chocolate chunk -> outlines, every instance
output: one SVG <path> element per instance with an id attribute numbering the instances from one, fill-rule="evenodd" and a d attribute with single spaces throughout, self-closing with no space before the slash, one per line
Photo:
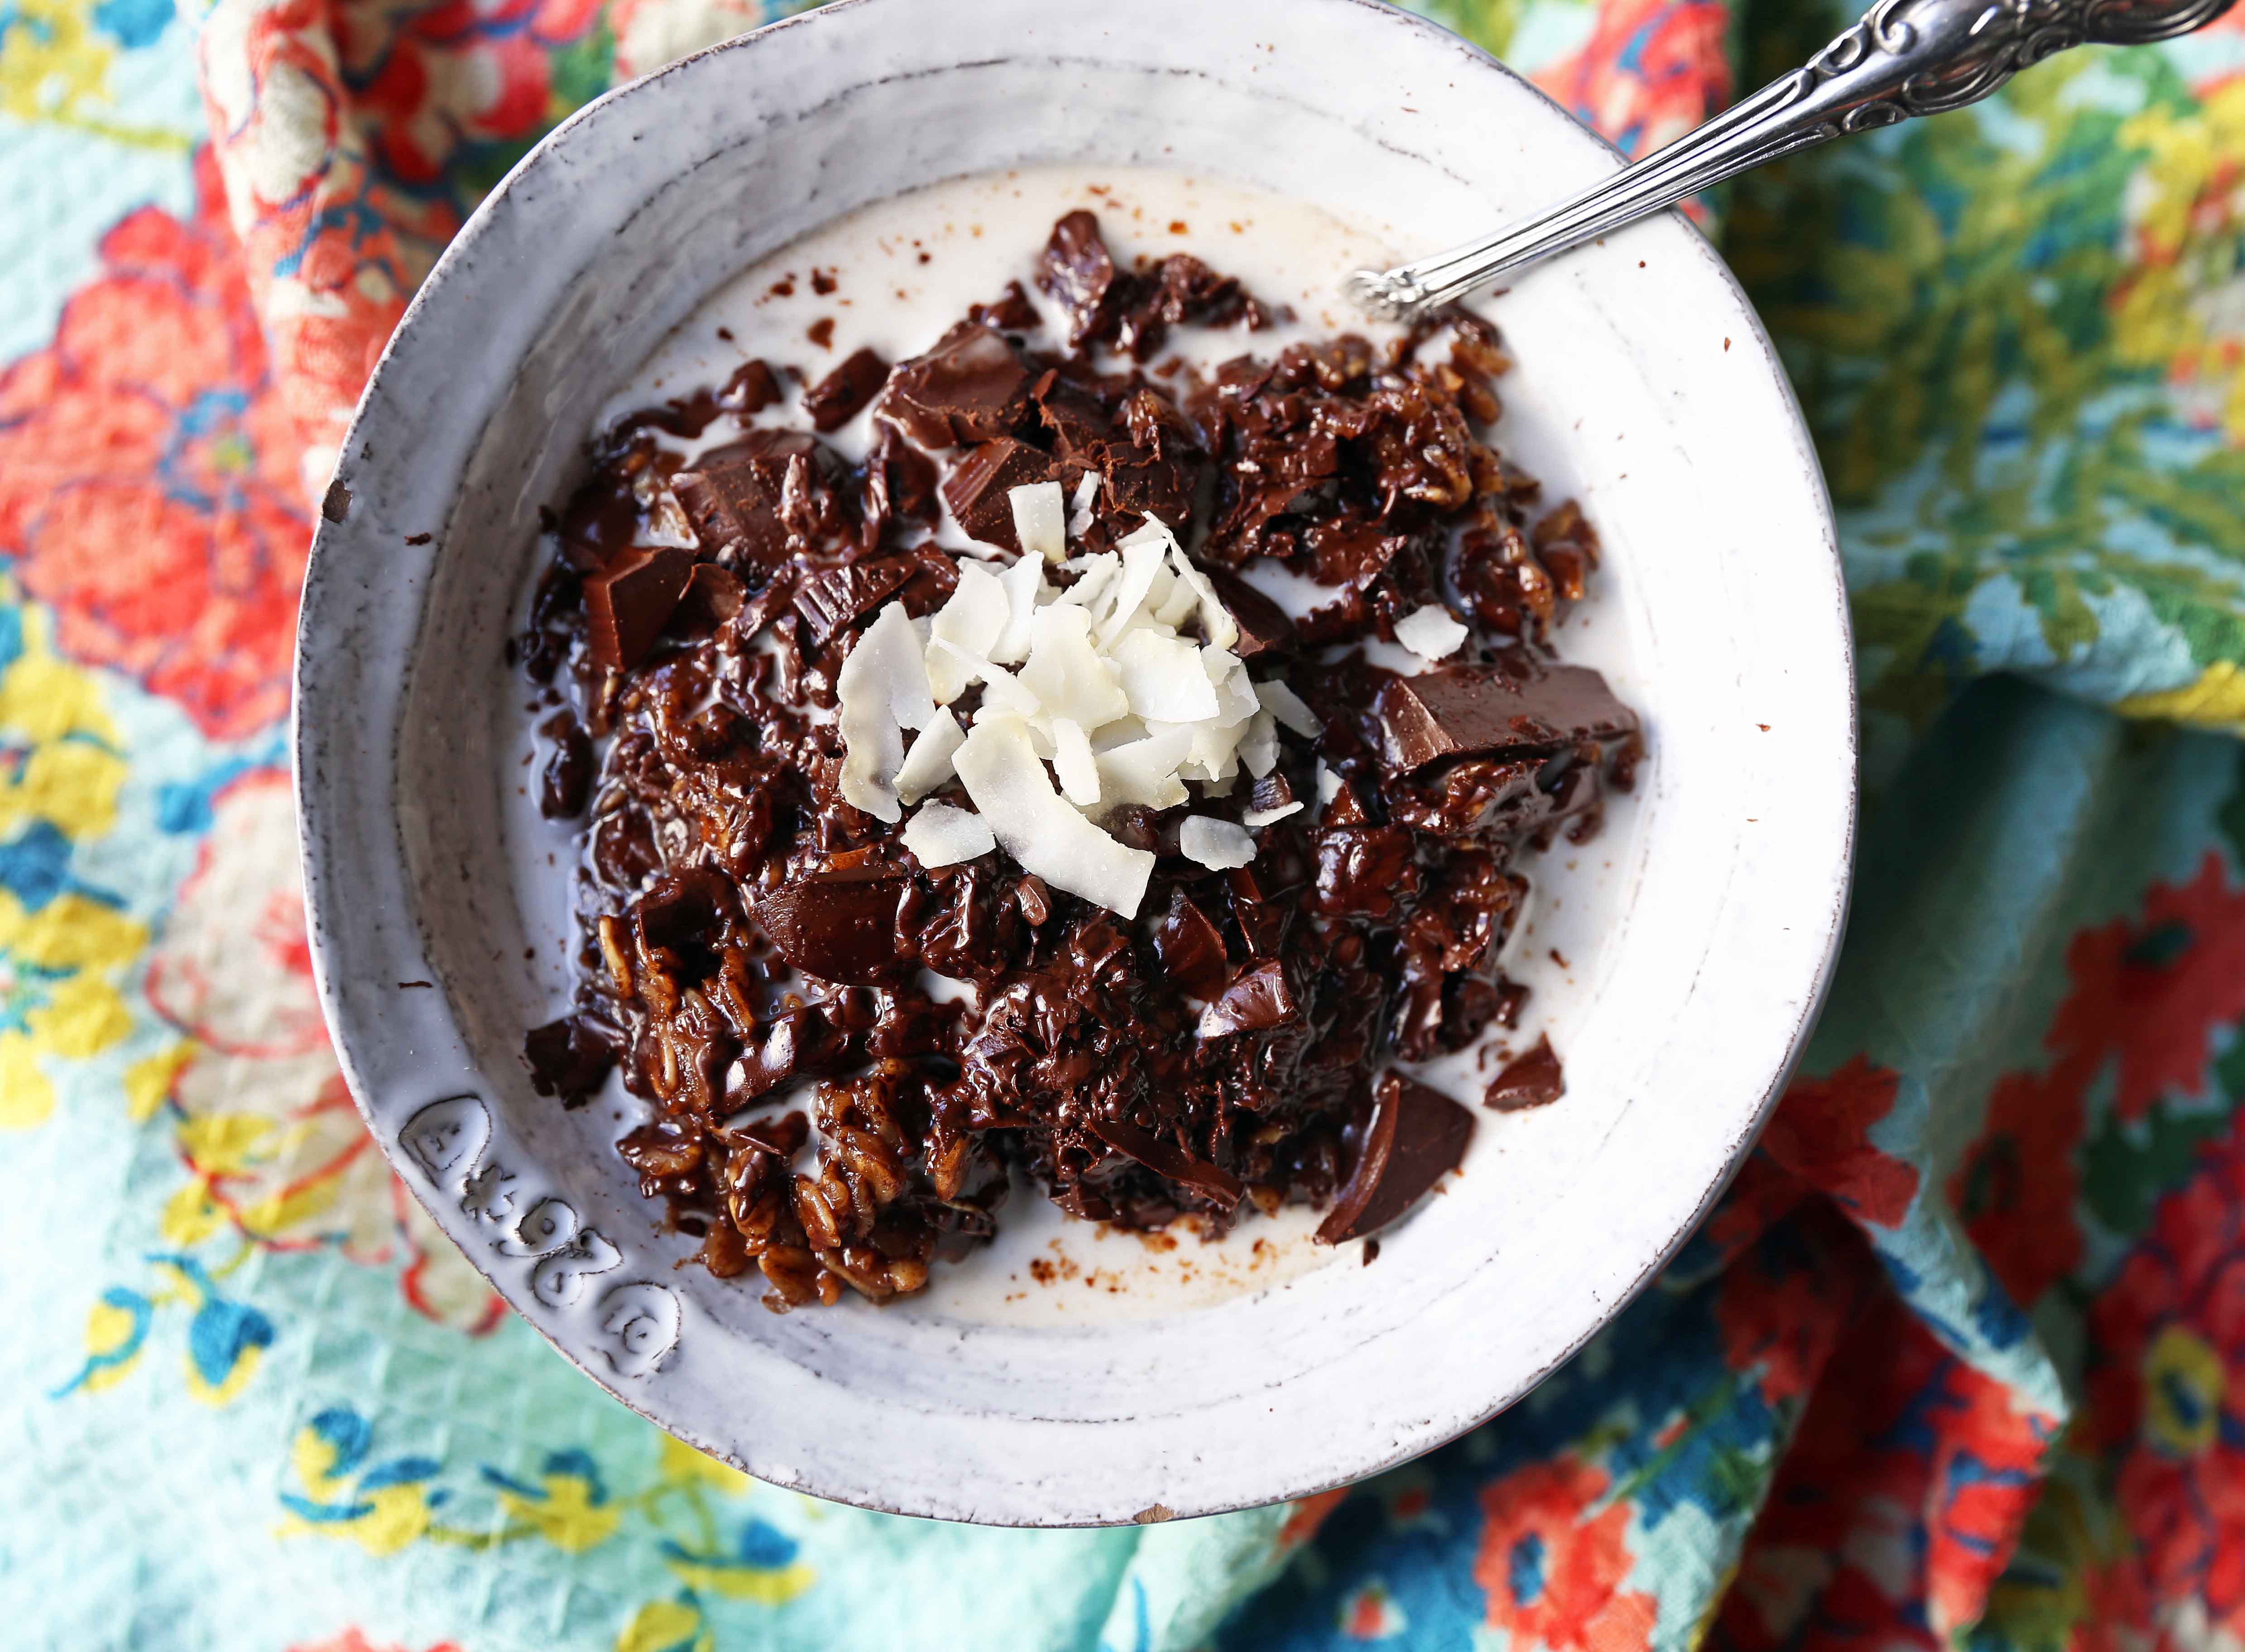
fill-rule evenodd
<path id="1" fill-rule="evenodd" d="M 822 644 L 860 616 L 882 603 L 919 569 L 919 560 L 908 555 L 898 555 L 857 561 L 810 574 L 797 590 L 793 603 L 811 631 L 814 642 Z"/>
<path id="2" fill-rule="evenodd" d="M 1271 773 L 1253 782 L 1249 796 L 1248 807 L 1251 812 L 1263 812 L 1287 807 L 1297 801 L 1292 787 L 1283 772 L 1274 769 Z"/>
<path id="3" fill-rule="evenodd" d="M 750 1045 L 741 1053 L 737 1067 L 724 1093 L 725 1105 L 732 1110 L 746 1105 L 792 1078 L 836 1071 L 856 1058 L 851 1040 L 836 1026 L 820 1005 L 807 1005 L 773 1019 L 762 1043 Z"/>
<path id="4" fill-rule="evenodd" d="M 1034 330 L 1041 324 L 1039 313 L 1017 279 L 1009 282 L 995 303 L 971 305 L 968 313 L 970 321 L 1013 332 L 1028 332 Z"/>
<path id="5" fill-rule="evenodd" d="M 672 621 L 675 629 L 688 636 L 706 636 L 740 615 L 747 604 L 746 586 L 737 575 L 715 563 L 696 562 Z"/>
<path id="6" fill-rule="evenodd" d="M 668 952 L 689 977 L 705 975 L 715 964 L 709 955 L 740 914 L 736 888 L 723 874 L 708 867 L 688 867 L 658 878 L 634 906 L 634 919 L 640 937 L 647 948 Z"/>
<path id="7" fill-rule="evenodd" d="M 817 493 L 831 496 L 831 483 L 841 467 L 831 451 L 805 432 L 761 430 L 702 455 L 692 470 L 680 472 L 670 481 L 673 493 L 692 523 L 704 554 L 770 564 L 785 560 L 790 532 L 801 532 L 806 511 L 817 515 Z"/>
<path id="8" fill-rule="evenodd" d="M 1318 1231 L 1317 1239 L 1328 1245 L 1378 1231 L 1404 1214 L 1442 1175 L 1458 1167 L 1474 1134 L 1475 1118 L 1468 1108 L 1400 1073 L 1389 1071 L 1374 1085 L 1369 1114 L 1356 1134 L 1355 1158 L 1347 1180 Z"/>
<path id="9" fill-rule="evenodd" d="M 1197 1031 L 1204 1040 L 1224 1037 L 1238 1032 L 1265 1031 L 1296 1018 L 1300 1012 L 1279 962 L 1275 958 L 1244 973 L 1204 1009 Z"/>
<path id="10" fill-rule="evenodd" d="M 1170 910 L 1153 926 L 1152 944 L 1162 966 L 1190 993 L 1197 997 L 1211 998 L 1221 990 L 1231 968 L 1220 931 L 1204 913 L 1180 889 L 1173 892 Z"/>
<path id="11" fill-rule="evenodd" d="M 1021 550 L 1008 495 L 1013 487 L 1057 479 L 1056 467 L 1051 456 L 1019 440 L 1003 438 L 974 446 L 952 470 L 942 484 L 942 496 L 962 528 L 975 540 L 1017 553 Z"/>
<path id="12" fill-rule="evenodd" d="M 1227 1207 L 1237 1205 L 1245 1190 L 1238 1178 L 1222 1168 L 1190 1156 L 1174 1145 L 1122 1122 L 1095 1118 L 1089 1123 L 1092 1132 L 1114 1149 L 1170 1180 L 1184 1185 Z"/>
<path id="13" fill-rule="evenodd" d="M 620 486 L 613 475 L 604 470 L 590 478 L 573 493 L 555 528 L 566 554 L 578 568 L 589 571 L 600 569 L 630 548 L 640 519 L 637 502 L 627 486 Z"/>
<path id="14" fill-rule="evenodd" d="M 775 946 L 790 964 L 806 974 L 831 982 L 870 985 L 903 959 L 897 936 L 897 914 L 910 880 L 886 867 L 873 867 L 811 874 L 758 897 L 755 915 Z"/>
<path id="15" fill-rule="evenodd" d="M 1112 327 L 1119 310 L 1118 271 L 1102 237 L 1095 214 L 1079 208 L 1057 221 L 1041 261 L 1038 286 L 1058 301 L 1068 315 L 1070 346 L 1080 348 Z"/>
<path id="16" fill-rule="evenodd" d="M 1540 1036 L 1529 1050 L 1510 1061 L 1487 1086 L 1482 1105 L 1496 1111 L 1512 1112 L 1547 1105 L 1560 1098 L 1566 1090 L 1561 1064 L 1546 1036 Z"/>
<path id="17" fill-rule="evenodd" d="M 928 352 L 898 364 L 880 400 L 878 412 L 923 445 L 935 450 L 1009 435 L 1021 417 L 1023 395 L 1032 376 L 1015 347 L 990 326 L 970 322 L 954 327 Z"/>
<path id="18" fill-rule="evenodd" d="M 584 584 L 587 643 L 593 661 L 609 670 L 625 670 L 637 663 L 651 648 L 683 595 L 695 565 L 691 554 L 675 547 L 636 547 L 624 554 L 605 571 L 587 577 Z"/>
<path id="19" fill-rule="evenodd" d="M 722 409 L 746 418 L 781 401 L 782 394 L 777 377 L 766 362 L 753 358 L 743 364 L 727 380 L 716 398 Z"/>
<path id="20" fill-rule="evenodd" d="M 939 517 L 937 469 L 933 460 L 894 426 L 882 422 L 864 466 L 859 491 L 860 547 L 867 551 L 878 545 L 885 527 L 892 521 L 921 523 L 933 527 Z"/>
<path id="21" fill-rule="evenodd" d="M 554 744 L 542 777 L 539 798 L 540 813 L 549 819 L 569 819 L 581 813 L 588 799 L 593 773 L 593 750 L 589 738 L 573 712 L 564 710 L 547 721 L 540 729 Z"/>
<path id="22" fill-rule="evenodd" d="M 1039 379 L 1030 392 L 1040 424 L 1048 434 L 1054 453 L 1071 473 L 1068 481 L 1086 469 L 1105 472 L 1110 463 L 1113 444 L 1126 438 L 1100 399 L 1082 385 L 1050 370 Z"/>
<path id="23" fill-rule="evenodd" d="M 1586 740 L 1605 740 L 1632 731 L 1637 725 L 1636 715 L 1614 697 L 1598 672 L 1584 667 L 1557 666 L 1522 681 L 1496 666 L 1457 666 L 1413 676 L 1392 678 L 1382 687 L 1374 707 L 1384 761 L 1393 769 L 1408 771 L 1444 757 L 1476 753 L 1562 747 Z"/>
<path id="24" fill-rule="evenodd" d="M 888 364 L 868 347 L 854 352 L 804 395 L 803 405 L 817 430 L 826 434 L 841 428 L 871 402 L 888 377 Z"/>
<path id="25" fill-rule="evenodd" d="M 1239 626 L 1240 636 L 1231 651 L 1244 660 L 1290 650 L 1296 642 L 1293 623 L 1278 604 L 1228 568 L 1216 567 L 1205 570 L 1221 601 Z"/>
<path id="26" fill-rule="evenodd" d="M 1144 457 L 1132 448 L 1110 447 L 1099 500 L 1104 508 L 1142 517 L 1153 515 L 1175 528 L 1190 520 L 1195 484 L 1194 467 L 1184 457 Z"/>
<path id="27" fill-rule="evenodd" d="M 522 1055 L 537 1093 L 559 1098 L 566 1107 L 580 1105 L 600 1088 L 617 1058 L 617 1050 L 610 1035 L 582 1014 L 573 1014 L 534 1029 L 526 1034 Z"/>
<path id="28" fill-rule="evenodd" d="M 1420 881 L 1410 833 L 1399 826 L 1326 828 L 1314 840 L 1317 856 L 1316 899 L 1317 909 L 1326 915 L 1386 918 L 1418 890 Z"/>

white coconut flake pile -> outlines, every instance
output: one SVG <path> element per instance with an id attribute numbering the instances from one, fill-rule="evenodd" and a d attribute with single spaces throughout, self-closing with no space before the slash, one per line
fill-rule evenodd
<path id="1" fill-rule="evenodd" d="M 1136 915 L 1156 858 L 1112 838 L 1099 823 L 1123 804 L 1168 809 L 1189 802 L 1188 780 L 1211 797 L 1229 795 L 1242 773 L 1259 780 L 1277 766 L 1278 727 L 1313 738 L 1321 730 L 1314 713 L 1281 682 L 1254 682 L 1233 648 L 1238 624 L 1167 526 L 1152 517 L 1109 551 L 1066 559 L 1066 536 L 1089 525 L 1090 484 L 1070 500 L 1052 483 L 1013 489 L 1008 497 L 1024 554 L 1004 567 L 960 560 L 954 593 L 930 619 L 915 624 L 899 602 L 884 604 L 844 663 L 837 682 L 838 722 L 846 745 L 840 789 L 847 802 L 892 824 L 918 804 L 901 836 L 926 866 L 955 865 L 1000 847 L 1047 882 L 1128 916 Z M 1257 853 L 1251 831 L 1294 812 L 1299 805 L 1247 813 L 1248 826 L 1196 814 L 1181 823 L 1182 853 L 1211 868 L 1245 867 Z M 947 708 L 972 686 L 981 687 L 980 710 L 968 729 Z M 957 778 L 974 810 L 924 799 Z M 1075 576 L 1064 588 L 1046 578 L 1053 564 Z"/>

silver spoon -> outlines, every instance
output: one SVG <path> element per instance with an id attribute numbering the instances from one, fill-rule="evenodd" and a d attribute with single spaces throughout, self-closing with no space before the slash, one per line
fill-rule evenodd
<path id="1" fill-rule="evenodd" d="M 2189 32 L 2226 13 L 2234 0 L 1881 0 L 1870 11 L 1810 60 L 1672 143 L 1538 217 L 1489 237 L 1387 270 L 1356 270 L 1344 282 L 1348 297 L 1375 317 L 1404 323 L 1514 269 L 1587 241 L 1760 164 L 1849 133 L 1964 106 L 1991 93 L 2020 70 L 2082 43 L 2140 44 Z"/>

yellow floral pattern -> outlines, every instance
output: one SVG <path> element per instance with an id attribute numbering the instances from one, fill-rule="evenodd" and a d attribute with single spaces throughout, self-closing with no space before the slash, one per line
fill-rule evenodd
<path id="1" fill-rule="evenodd" d="M 148 931 L 101 890 L 78 886 L 70 868 L 73 845 L 111 831 L 128 765 L 95 677 L 52 654 L 44 614 L 10 609 L 0 631 L 0 1130 L 34 1129 L 50 1118 L 57 1101 L 50 1063 L 88 1060 L 122 1041 L 132 1030 L 119 984 L 148 944 Z"/>

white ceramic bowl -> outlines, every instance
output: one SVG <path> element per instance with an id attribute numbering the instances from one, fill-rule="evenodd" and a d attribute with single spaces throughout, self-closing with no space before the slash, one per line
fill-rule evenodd
<path id="1" fill-rule="evenodd" d="M 535 547 L 536 507 L 566 493 L 598 406 L 700 299 L 746 264 L 823 221 L 907 187 L 1005 166 L 1075 160 L 1185 167 L 1394 226 L 1414 251 L 1546 202 L 1617 166 L 1613 153 L 1526 85 L 1452 35 L 1370 0 L 1123 0 L 1092 8 L 1034 0 L 852 0 L 689 58 L 590 105 L 540 145 L 471 220 L 416 299 L 359 407 L 306 581 L 297 667 L 296 769 L 315 962 L 343 1066 L 373 1133 L 435 1216 L 525 1317 L 627 1405 L 763 1479 L 871 1507 L 979 1521 L 1058 1526 L 1210 1512 L 1309 1492 L 1394 1464 L 1450 1438 L 1524 1394 L 1643 1286 L 1710 1204 L 1776 1097 L 1818 1003 L 1843 921 L 1855 789 L 1848 632 L 1827 500 L 1797 410 L 1760 327 L 1714 252 L 1679 218 L 1652 221 L 1529 276 L 1496 303 L 1534 418 L 1559 443 L 1610 550 L 1603 599 L 1620 618 L 1655 753 L 1566 1053 L 1570 1092 L 1560 1105 L 1486 1122 L 1462 1177 L 1388 1236 L 1377 1267 L 1330 1267 L 1214 1305 L 1077 1326 L 993 1323 L 952 1314 L 942 1285 L 897 1306 L 768 1314 L 752 1288 L 673 1268 L 686 1241 L 656 1234 L 599 1108 L 568 1114 L 532 1094 L 516 1054 L 524 1029 L 552 1012 L 500 846 L 507 717 L 521 697 L 499 656 Z"/>

